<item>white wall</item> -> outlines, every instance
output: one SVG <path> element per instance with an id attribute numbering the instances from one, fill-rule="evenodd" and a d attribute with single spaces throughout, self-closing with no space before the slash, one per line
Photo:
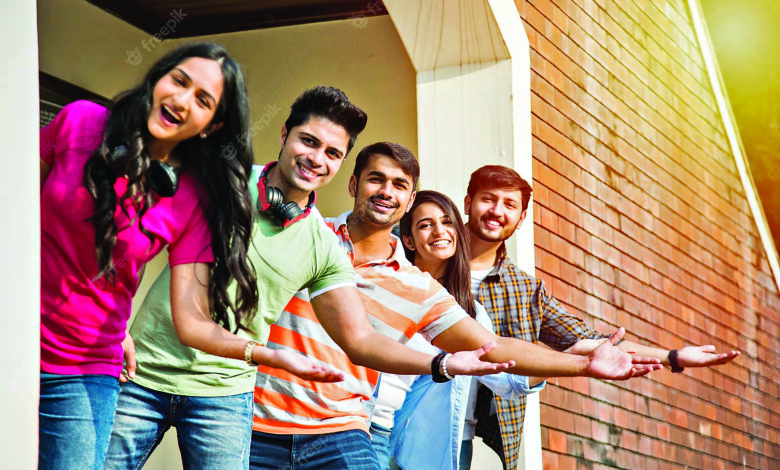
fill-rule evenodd
<path id="1" fill-rule="evenodd" d="M 37 433 L 39 382 L 39 312 L 40 271 L 39 180 L 38 118 L 37 49 L 35 4 L 30 2 L 10 2 L 0 2 L 0 64 L 0 101 L 2 108 L 0 116 L 0 186 L 2 193 L 0 200 L 0 217 L 3 221 L 3 229 L 0 233 L 0 257 L 2 261 L 0 291 L 2 302 L 1 316 L 6 327 L 0 330 L 0 445 L 0 460 L 4 468 L 32 469 L 37 467 Z"/>

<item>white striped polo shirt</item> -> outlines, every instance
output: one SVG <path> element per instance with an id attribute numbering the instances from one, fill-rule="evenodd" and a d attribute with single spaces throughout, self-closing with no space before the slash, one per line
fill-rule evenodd
<path id="1" fill-rule="evenodd" d="M 352 364 L 345 353 L 333 342 L 317 319 L 305 292 L 299 292 L 285 308 L 278 320 L 271 328 L 267 346 L 273 349 L 292 349 L 345 372 L 345 381 L 338 383 L 323 383 L 304 380 L 283 370 L 259 366 L 254 396 L 254 430 L 274 434 L 317 434 L 359 429 L 368 432 L 368 417 L 362 403 L 370 399 L 379 374 L 374 370 Z M 394 252 L 390 259 L 372 261 L 355 267 L 356 281 L 359 294 L 374 328 L 382 334 L 405 344 L 418 331 L 429 341 L 468 315 L 435 279 L 415 267 L 405 258 L 402 246 L 397 237 L 391 236 Z M 353 249 L 346 227 L 347 212 L 334 219 L 324 219 L 338 236 L 341 244 L 354 261 Z"/>

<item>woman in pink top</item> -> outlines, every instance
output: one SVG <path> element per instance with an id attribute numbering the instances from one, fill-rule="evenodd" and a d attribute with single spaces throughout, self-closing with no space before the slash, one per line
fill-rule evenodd
<path id="1" fill-rule="evenodd" d="M 251 229 L 252 200 L 246 183 L 252 164 L 247 94 L 241 69 L 218 44 L 191 44 L 170 52 L 151 67 L 141 85 L 118 96 L 110 109 L 83 100 L 66 106 L 41 133 L 41 223 L 42 227 L 41 330 L 40 468 L 102 468 L 114 414 L 127 320 L 143 266 L 167 245 L 172 273 L 172 304 L 178 328 L 206 338 L 211 353 L 269 363 L 271 359 L 264 348 L 249 345 L 212 321 L 226 326 L 230 317 L 240 326 L 255 312 L 258 297 L 255 273 L 245 257 Z"/>

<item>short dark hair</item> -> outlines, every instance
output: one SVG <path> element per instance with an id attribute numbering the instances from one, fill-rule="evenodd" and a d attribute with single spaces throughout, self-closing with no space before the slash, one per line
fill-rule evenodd
<path id="1" fill-rule="evenodd" d="M 328 86 L 317 86 L 302 93 L 291 106 L 291 111 L 285 123 L 285 127 L 288 133 L 295 127 L 304 124 L 309 121 L 312 116 L 328 119 L 335 124 L 344 128 L 349 136 L 347 153 L 351 150 L 358 135 L 364 130 L 367 120 L 367 116 L 365 112 L 350 101 L 344 92 L 336 88 Z"/>
<path id="2" fill-rule="evenodd" d="M 412 177 L 413 181 L 413 189 L 417 187 L 420 172 L 420 168 L 417 160 L 414 154 L 408 149 L 400 144 L 388 142 L 377 142 L 363 148 L 359 153 L 356 158 L 353 174 L 358 181 L 360 175 L 367 165 L 369 159 L 372 155 L 377 154 L 389 157 L 396 161 L 406 175 Z"/>
<path id="3" fill-rule="evenodd" d="M 497 165 L 486 165 L 474 171 L 471 175 L 467 190 L 467 195 L 472 199 L 477 192 L 486 188 L 517 190 L 521 191 L 522 197 L 522 210 L 525 211 L 528 207 L 532 191 L 532 186 L 514 170 L 508 167 Z"/>

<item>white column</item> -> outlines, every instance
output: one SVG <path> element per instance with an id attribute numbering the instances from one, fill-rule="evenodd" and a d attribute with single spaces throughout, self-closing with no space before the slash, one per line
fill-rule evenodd
<path id="1" fill-rule="evenodd" d="M 1 314 L 4 326 L 0 331 L 0 428 L 0 457 L 3 468 L 32 469 L 37 467 L 39 368 L 40 230 L 39 225 L 38 66 L 36 2 L 18 2 L 0 1 L 0 63 L 0 107 L 0 186 L 2 193 L 0 200 L 0 219 L 4 222 L 0 234 L 0 257 L 2 261 L 0 285 Z"/>
<path id="2" fill-rule="evenodd" d="M 435 189 L 448 195 L 461 207 L 471 171 L 485 164 L 499 164 L 512 167 L 530 182 L 531 178 L 530 64 L 529 45 L 523 24 L 515 5 L 511 0 L 450 0 L 443 2 L 400 0 L 385 0 L 385 5 L 399 33 L 417 73 L 418 146 L 421 169 L 420 188 Z M 520 468 L 536 469 L 542 467 L 538 396 L 529 400 L 526 412 Z M 526 223 L 511 240 L 508 247 L 510 255 L 524 271 L 534 272 L 533 223 Z M 526 221 L 533 221 L 533 214 L 529 213 Z M 489 468 L 481 460 L 479 468 Z"/>

